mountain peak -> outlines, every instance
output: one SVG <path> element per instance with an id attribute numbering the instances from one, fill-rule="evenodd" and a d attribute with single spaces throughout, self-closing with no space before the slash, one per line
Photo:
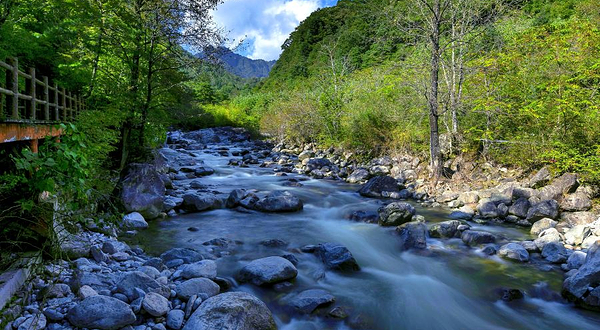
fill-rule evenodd
<path id="1" fill-rule="evenodd" d="M 262 78 L 267 77 L 276 61 L 255 60 L 235 53 L 231 50 L 225 47 L 220 46 L 218 47 L 206 47 L 203 54 L 199 54 L 199 57 L 210 57 L 215 59 L 222 64 L 227 71 L 235 75 L 245 78 Z"/>

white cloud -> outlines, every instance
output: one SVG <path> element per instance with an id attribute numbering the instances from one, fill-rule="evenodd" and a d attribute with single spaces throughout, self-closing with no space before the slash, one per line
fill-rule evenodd
<path id="1" fill-rule="evenodd" d="M 330 5 L 331 1 L 315 0 L 226 0 L 213 14 L 217 24 L 229 32 L 228 37 L 237 41 L 244 39 L 249 43 L 246 52 L 248 57 L 255 59 L 273 60 L 278 58 L 281 52 L 281 46 L 298 24 L 316 10 L 326 3 Z"/>

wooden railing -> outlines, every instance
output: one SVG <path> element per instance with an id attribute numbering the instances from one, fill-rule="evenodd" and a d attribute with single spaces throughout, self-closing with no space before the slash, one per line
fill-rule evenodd
<path id="1" fill-rule="evenodd" d="M 0 80 L 0 122 L 12 122 L 42 124 L 51 124 L 59 122 L 68 122 L 74 120 L 80 112 L 86 110 L 86 106 L 82 97 L 74 95 L 63 88 L 59 87 L 55 83 L 51 86 L 47 77 L 43 76 L 41 80 L 36 77 L 36 72 L 34 68 L 30 68 L 27 73 L 20 71 L 17 58 L 10 58 L 7 63 L 0 61 L 0 70 L 4 69 L 6 74 L 5 85 Z M 18 83 L 22 77 L 24 84 Z"/>

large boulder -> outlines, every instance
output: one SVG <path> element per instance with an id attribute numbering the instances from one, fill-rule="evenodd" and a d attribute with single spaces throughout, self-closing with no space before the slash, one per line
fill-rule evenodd
<path id="1" fill-rule="evenodd" d="M 177 285 L 175 289 L 177 297 L 185 301 L 189 300 L 193 295 L 200 296 L 211 297 L 217 295 L 220 291 L 220 287 L 214 282 L 209 279 L 205 278 L 194 278 L 181 283 Z"/>
<path id="2" fill-rule="evenodd" d="M 379 209 L 379 225 L 384 226 L 397 226 L 407 222 L 411 221 L 413 216 L 416 214 L 415 208 L 410 204 L 406 202 L 395 202 L 387 205 Z"/>
<path id="3" fill-rule="evenodd" d="M 509 243 L 500 247 L 498 251 L 498 255 L 504 258 L 523 262 L 527 262 L 529 259 L 529 254 L 527 250 L 520 244 L 516 243 Z"/>
<path id="4" fill-rule="evenodd" d="M 585 261 L 581 267 L 571 276 L 566 279 L 563 283 L 563 295 L 568 299 L 576 302 L 584 307 L 597 310 L 600 309 L 600 302 L 596 294 L 600 285 L 600 242 L 597 242 L 589 248 Z"/>
<path id="5" fill-rule="evenodd" d="M 183 202 L 182 207 L 188 211 L 193 212 L 198 212 L 212 209 L 216 209 L 220 207 L 222 203 L 220 200 L 213 195 L 208 195 L 204 194 L 202 195 L 195 193 L 188 193 L 183 196 Z"/>
<path id="6" fill-rule="evenodd" d="M 347 248 L 342 245 L 335 243 L 324 243 L 318 245 L 315 249 L 315 253 L 327 267 L 327 268 L 335 270 L 344 271 L 357 271 L 361 269 L 352 254 Z"/>
<path id="7" fill-rule="evenodd" d="M 347 182 L 352 183 L 358 183 L 362 182 L 366 180 L 370 177 L 370 175 L 369 171 L 365 169 L 360 168 L 355 170 L 347 177 Z"/>
<path id="8" fill-rule="evenodd" d="M 549 243 L 556 243 L 560 242 L 562 237 L 561 236 L 557 229 L 553 228 L 548 228 L 540 233 L 537 239 L 533 240 L 538 249 L 541 250 Z"/>
<path id="9" fill-rule="evenodd" d="M 527 215 L 527 219 L 531 224 L 541 219 L 545 218 L 556 219 L 559 213 L 558 203 L 554 200 L 547 200 L 534 204 L 528 211 Z"/>
<path id="10" fill-rule="evenodd" d="M 434 224 L 429 228 L 429 233 L 430 237 L 437 238 L 450 238 L 455 237 L 458 233 L 458 226 L 462 224 L 462 222 L 457 220 L 449 220 L 451 221 L 446 221 Z"/>
<path id="11" fill-rule="evenodd" d="M 240 271 L 237 278 L 242 282 L 250 282 L 256 285 L 274 284 L 275 283 L 293 279 L 297 276 L 298 272 L 295 266 L 285 258 L 277 256 L 272 256 L 255 260 L 244 266 Z"/>
<path id="12" fill-rule="evenodd" d="M 575 192 L 575 193 L 567 195 L 561 200 L 560 205 L 561 209 L 567 211 L 586 211 L 590 209 L 592 205 L 591 199 L 588 196 L 588 195 L 582 192 Z"/>
<path id="13" fill-rule="evenodd" d="M 108 330 L 119 329 L 135 322 L 137 318 L 129 305 L 115 298 L 99 295 L 86 298 L 70 310 L 66 317 L 69 322 L 76 327 L 83 328 Z"/>
<path id="14" fill-rule="evenodd" d="M 486 219 L 490 219 L 497 218 L 499 215 L 497 204 L 493 201 L 491 201 L 487 199 L 482 199 L 479 203 L 477 207 L 477 211 L 478 211 L 480 217 Z"/>
<path id="15" fill-rule="evenodd" d="M 324 167 L 329 167 L 333 164 L 328 159 L 324 158 L 312 158 L 307 161 L 306 165 L 309 170 L 310 171 L 315 170 L 319 170 Z"/>
<path id="16" fill-rule="evenodd" d="M 148 228 L 148 224 L 140 213 L 136 212 L 131 213 L 124 216 L 122 222 L 122 226 L 128 229 L 143 229 Z"/>
<path id="17" fill-rule="evenodd" d="M 595 214 L 591 212 L 586 211 L 582 212 L 562 212 L 560 216 L 560 220 L 566 224 L 571 227 L 579 225 L 585 225 L 593 223 L 597 218 Z"/>
<path id="18" fill-rule="evenodd" d="M 416 221 L 405 223 L 397 227 L 396 230 L 398 232 L 400 240 L 400 247 L 402 250 L 415 249 L 425 249 L 427 246 L 426 240 L 427 236 L 427 228 L 425 224 L 420 222 Z"/>
<path id="19" fill-rule="evenodd" d="M 518 199 L 510 206 L 509 210 L 509 214 L 514 215 L 521 218 L 526 218 L 530 207 L 531 207 L 531 204 L 527 198 L 522 197 Z"/>
<path id="20" fill-rule="evenodd" d="M 321 306 L 330 304 L 334 302 L 335 298 L 332 294 L 325 290 L 319 289 L 309 289 L 311 290 L 306 290 L 290 298 L 288 304 L 293 307 L 294 307 L 296 311 L 307 314 L 311 313 L 316 309 Z"/>
<path id="21" fill-rule="evenodd" d="M 189 279 L 194 278 L 203 277 L 211 279 L 215 279 L 217 276 L 217 266 L 214 260 L 203 260 L 198 262 L 193 263 L 182 266 L 181 270 L 181 276 L 185 279 Z"/>
<path id="22" fill-rule="evenodd" d="M 121 183 L 121 200 L 125 208 L 129 212 L 139 212 L 144 218 L 149 219 L 157 218 L 161 213 L 166 190 L 161 176 L 154 166 L 149 164 L 131 164 L 126 175 Z"/>
<path id="23" fill-rule="evenodd" d="M 168 263 L 169 262 L 177 259 L 181 259 L 185 263 L 191 263 L 199 261 L 204 259 L 201 253 L 195 250 L 187 248 L 174 248 L 165 252 L 160 256 L 164 263 Z"/>
<path id="24" fill-rule="evenodd" d="M 562 263 L 566 261 L 568 256 L 567 250 L 561 243 L 557 242 L 548 242 L 543 248 L 541 254 L 547 261 L 554 263 Z"/>
<path id="25" fill-rule="evenodd" d="M 276 330 L 277 327 L 270 311 L 264 303 L 255 297 L 247 293 L 241 292 L 228 292 L 212 297 L 203 302 L 197 310 L 191 316 L 182 330 L 211 330 L 215 329 L 226 330 Z"/>
<path id="26" fill-rule="evenodd" d="M 551 175 L 550 172 L 547 167 L 544 167 L 541 169 L 532 176 L 529 180 L 529 186 L 532 188 L 536 188 L 540 187 L 544 185 L 551 179 Z"/>
<path id="27" fill-rule="evenodd" d="M 134 271 L 122 274 L 117 284 L 117 292 L 123 294 L 131 301 L 132 301 L 138 298 L 137 296 L 136 289 L 140 289 L 147 293 L 154 289 L 158 289 L 160 285 L 156 280 L 144 273 L 139 271 Z"/>
<path id="28" fill-rule="evenodd" d="M 303 209 L 303 202 L 297 197 L 293 195 L 287 191 L 274 191 L 265 197 L 254 204 L 254 208 L 260 211 L 265 212 L 294 212 L 299 211 Z"/>
<path id="29" fill-rule="evenodd" d="M 539 220 L 534 223 L 533 224 L 530 230 L 530 234 L 537 236 L 542 232 L 547 229 L 557 227 L 555 226 L 559 223 L 558 222 L 549 218 L 544 218 L 540 220 Z"/>
<path id="30" fill-rule="evenodd" d="M 142 302 L 142 306 L 145 311 L 149 314 L 155 317 L 160 317 L 166 315 L 170 310 L 170 303 L 168 299 L 159 294 L 151 292 L 145 295 Z"/>
<path id="31" fill-rule="evenodd" d="M 464 243 L 470 246 L 478 245 L 483 244 L 490 243 L 494 243 L 496 239 L 494 235 L 488 232 L 471 230 L 467 230 L 462 233 L 461 238 Z"/>
<path id="32" fill-rule="evenodd" d="M 370 179 L 359 191 L 362 196 L 369 197 L 381 197 L 381 193 L 384 191 L 391 192 L 399 192 L 400 188 L 397 180 L 389 176 L 378 176 Z"/>

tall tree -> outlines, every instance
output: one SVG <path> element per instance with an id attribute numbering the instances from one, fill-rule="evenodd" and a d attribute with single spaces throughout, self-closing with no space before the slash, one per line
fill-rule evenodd
<path id="1" fill-rule="evenodd" d="M 452 125 L 451 132 L 458 133 L 458 110 L 460 106 L 465 73 L 464 68 L 467 38 L 475 28 L 489 21 L 495 11 L 495 0 L 410 0 L 407 8 L 406 19 L 402 20 L 404 27 L 418 39 L 425 37 L 429 57 L 427 65 L 428 79 L 425 95 L 428 107 L 430 135 L 430 160 L 431 174 L 435 184 L 442 175 L 443 161 L 440 144 L 440 117 L 450 110 Z M 442 98 L 440 84 L 440 70 L 447 88 L 447 98 Z"/>

